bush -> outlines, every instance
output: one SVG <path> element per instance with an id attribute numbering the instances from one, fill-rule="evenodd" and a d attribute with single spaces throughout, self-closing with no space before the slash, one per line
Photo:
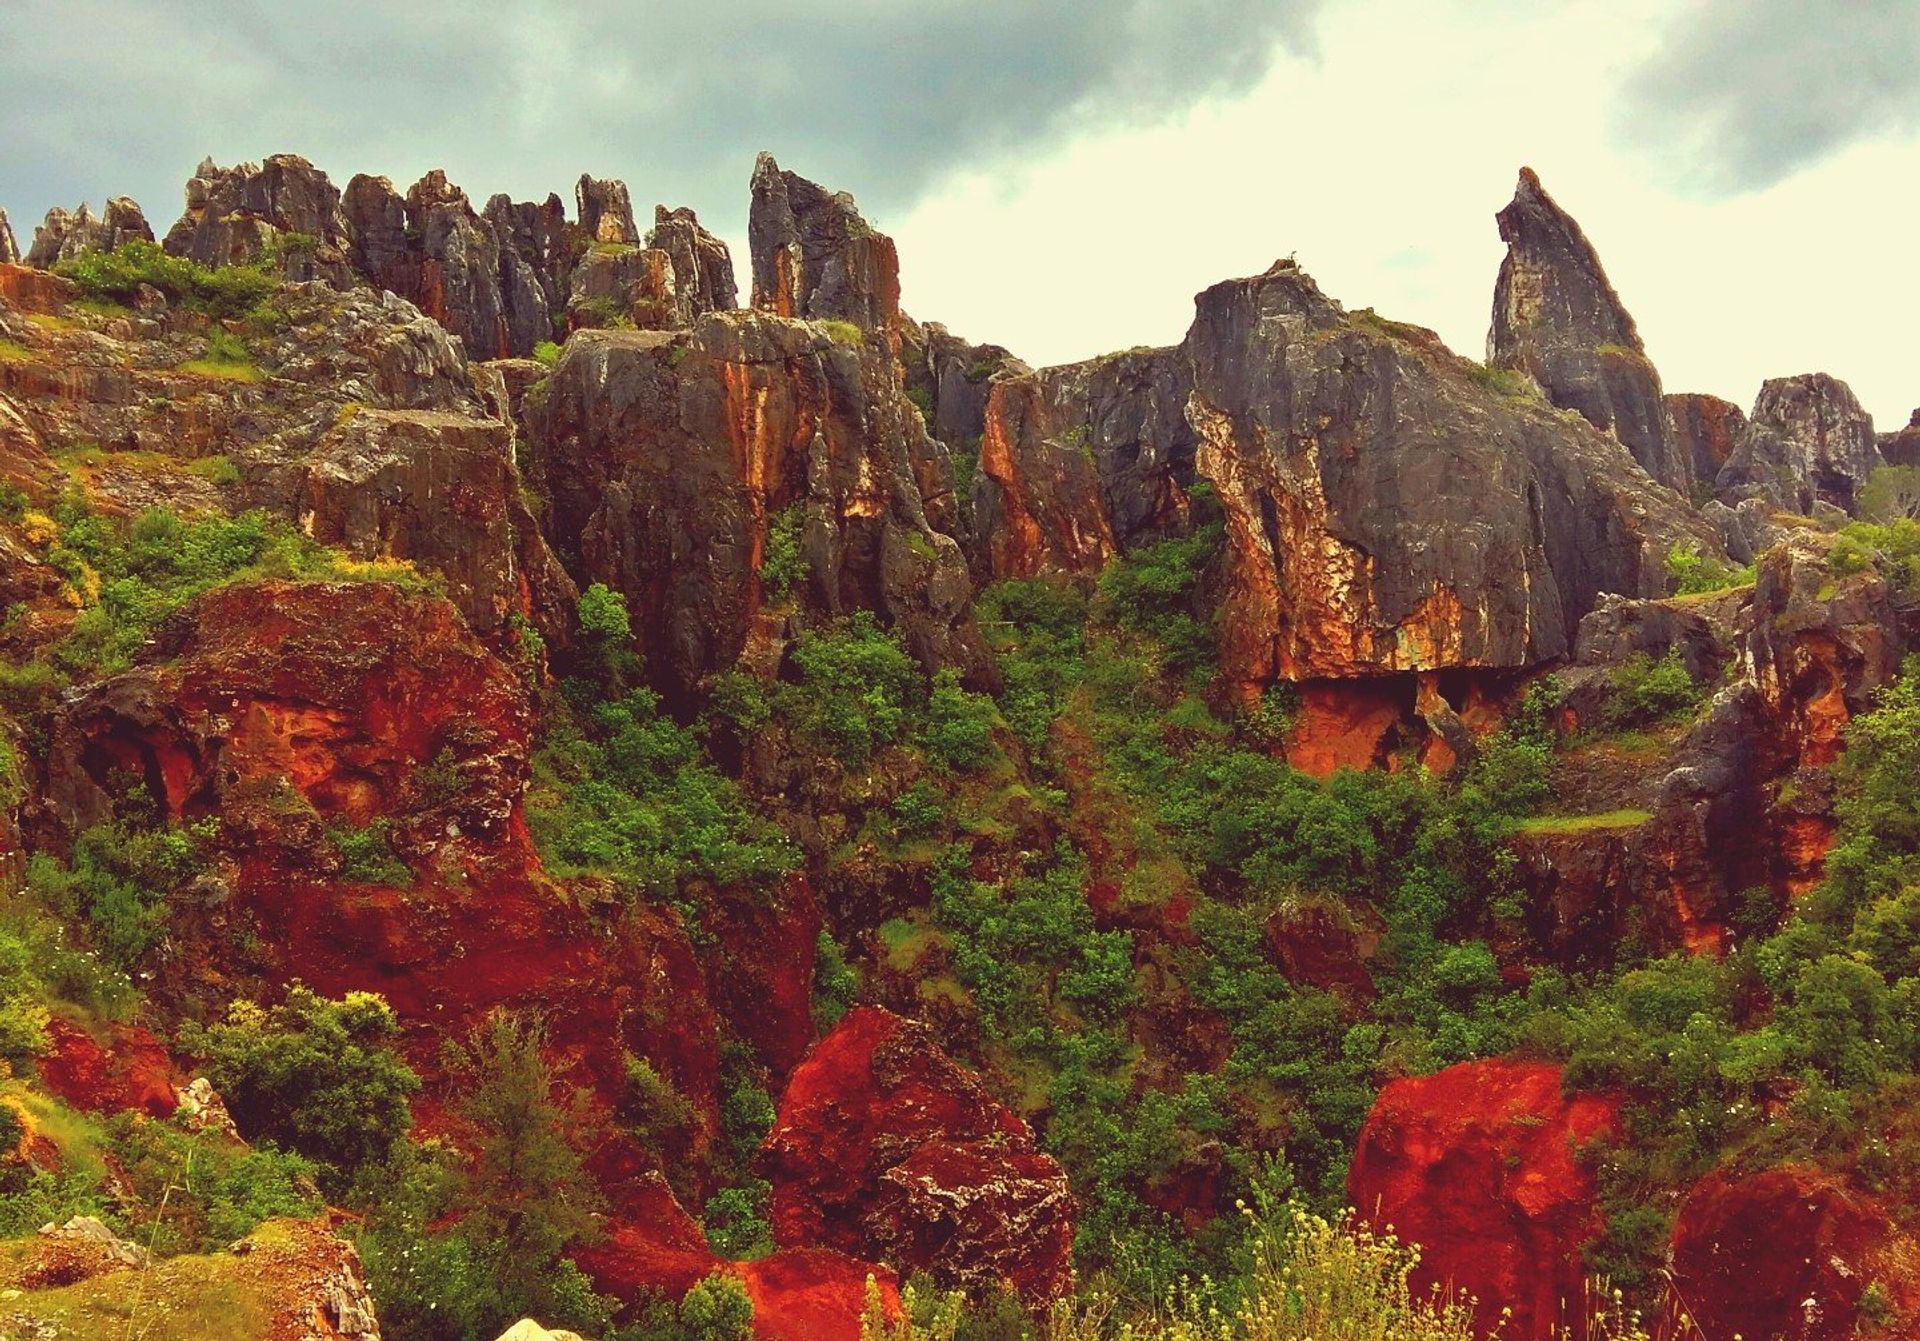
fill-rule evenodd
<path id="1" fill-rule="evenodd" d="M 263 266 L 249 265 L 209 269 L 182 258 L 170 256 L 156 243 L 132 240 L 109 252 L 93 251 L 54 266 L 56 272 L 78 284 L 87 297 L 101 302 L 132 303 L 143 284 L 158 290 L 174 301 L 213 318 L 239 317 L 252 311 L 278 288 L 278 279 Z"/>
<path id="2" fill-rule="evenodd" d="M 920 740 L 930 761 L 940 770 L 948 772 L 972 771 L 984 765 L 993 753 L 992 730 L 999 716 L 991 698 L 962 689 L 958 671 L 945 667 L 935 674 L 926 707 Z"/>
<path id="3" fill-rule="evenodd" d="M 344 879 L 355 882 L 405 887 L 412 883 L 412 870 L 395 854 L 390 841 L 390 822 L 380 818 L 363 827 L 341 824 L 328 826 L 328 834 L 341 858 L 341 874 Z"/>
<path id="4" fill-rule="evenodd" d="M 550 340 L 536 342 L 532 352 L 533 358 L 540 363 L 548 367 L 552 367 L 557 364 L 562 352 L 562 346 Z"/>
<path id="5" fill-rule="evenodd" d="M 768 598 L 777 603 L 793 597 L 808 575 L 809 565 L 801 550 L 801 538 L 806 518 L 806 508 L 797 502 L 776 514 L 769 525 L 759 571 Z"/>
<path id="6" fill-rule="evenodd" d="M 1752 584 L 1756 579 L 1753 565 L 1735 569 L 1700 553 L 1697 547 L 1685 541 L 1677 541 L 1667 555 L 1665 565 L 1668 575 L 1675 582 L 1675 595 L 1703 594 Z"/>
<path id="7" fill-rule="evenodd" d="M 1100 590 L 1119 625 L 1152 637 L 1160 644 L 1167 669 L 1179 673 L 1211 664 L 1215 653 L 1211 627 L 1196 614 L 1201 577 L 1224 539 L 1224 529 L 1216 523 L 1200 527 L 1190 536 L 1160 542 L 1113 561 L 1100 579 Z"/>
<path id="8" fill-rule="evenodd" d="M 1610 677 L 1618 702 L 1612 716 L 1614 727 L 1624 727 L 1691 715 L 1704 695 L 1694 681 L 1679 651 L 1674 649 L 1656 663 L 1644 655 L 1638 655 L 1612 671 Z"/>
<path id="9" fill-rule="evenodd" d="M 798 682 L 782 686 L 776 701 L 804 744 L 833 755 L 850 768 L 865 765 L 878 750 L 898 740 L 908 726 L 910 711 L 918 701 L 922 684 L 917 667 L 893 637 L 881 629 L 870 612 L 860 611 L 827 629 L 802 632 L 790 655 Z"/>
<path id="10" fill-rule="evenodd" d="M 355 992 L 331 1001 L 296 983 L 280 1004 L 266 1009 L 246 999 L 232 1003 L 224 1020 L 204 1029 L 190 1024 L 182 1036 L 188 1048 L 206 1059 L 208 1072 L 243 1132 L 252 1140 L 270 1140 L 319 1162 L 330 1186 L 343 1187 L 360 1169 L 387 1159 L 394 1145 L 411 1127 L 410 1100 L 421 1084 L 394 1047 L 399 1022 L 386 1002 L 373 993 Z"/>
<path id="11" fill-rule="evenodd" d="M 36 853 L 27 864 L 27 887 L 43 905 L 66 917 L 86 919 L 95 947 L 106 961 L 122 970 L 132 970 L 166 933 L 168 896 L 202 872 L 215 830 L 211 820 L 186 828 L 153 827 L 130 819 L 86 829 L 76 838 L 70 862 L 62 863 L 47 853 Z"/>

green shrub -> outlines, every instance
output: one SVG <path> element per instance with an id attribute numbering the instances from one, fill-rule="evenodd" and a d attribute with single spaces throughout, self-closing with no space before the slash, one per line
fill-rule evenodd
<path id="1" fill-rule="evenodd" d="M 789 656 L 798 681 L 782 685 L 775 701 L 804 744 L 833 755 L 850 767 L 864 766 L 876 752 L 900 739 L 921 696 L 922 683 L 918 669 L 894 637 L 882 630 L 870 612 L 861 611 L 825 629 L 804 631 Z"/>
<path id="2" fill-rule="evenodd" d="M 1665 565 L 1668 574 L 1675 584 L 1675 595 L 1702 594 L 1749 585 L 1755 581 L 1755 571 L 1752 565 L 1739 568 L 1731 568 L 1709 556 L 1701 554 L 1696 546 L 1684 541 L 1676 541 L 1666 558 Z"/>
<path id="3" fill-rule="evenodd" d="M 1119 625 L 1149 636 L 1159 643 L 1168 669 L 1178 673 L 1210 665 L 1214 657 L 1214 641 L 1210 626 L 1197 611 L 1201 578 L 1223 541 L 1224 529 L 1213 523 L 1196 530 L 1192 535 L 1147 546 L 1110 563 L 1100 580 L 1100 591 Z"/>
<path id="4" fill-rule="evenodd" d="M 556 365 L 562 353 L 562 346 L 550 340 L 544 340 L 536 343 L 532 352 L 533 359 L 548 367 L 552 367 Z"/>
<path id="5" fill-rule="evenodd" d="M 86 829 L 76 838 L 69 862 L 62 863 L 48 853 L 36 853 L 28 862 L 27 887 L 43 905 L 71 919 L 84 919 L 101 957 L 119 969 L 131 971 L 166 932 L 168 897 L 203 871 L 216 827 L 211 819 L 186 828 L 154 827 L 128 819 Z"/>
<path id="6" fill-rule="evenodd" d="M 1613 725 L 1620 728 L 1692 715 L 1704 695 L 1694 680 L 1677 648 L 1656 662 L 1644 655 L 1638 655 L 1612 670 L 1610 677 L 1617 699 L 1617 706 L 1611 715 Z"/>
<path id="7" fill-rule="evenodd" d="M 133 240 L 111 251 L 92 251 L 54 266 L 57 273 L 77 283 L 87 298 L 124 304 L 134 302 L 142 285 L 152 286 L 172 300 L 216 319 L 246 315 L 277 289 L 279 280 L 262 265 L 229 266 L 212 269 L 169 255 L 158 244 Z"/>
<path id="8" fill-rule="evenodd" d="M 797 594 L 809 571 L 809 565 L 801 550 L 801 540 L 807 514 L 805 504 L 795 503 L 776 514 L 769 525 L 759 572 L 769 599 L 776 603 L 785 601 Z"/>
<path id="9" fill-rule="evenodd" d="M 343 1186 L 362 1168 L 385 1159 L 411 1126 L 410 1098 L 419 1090 L 419 1080 L 395 1050 L 398 1020 L 383 999 L 373 993 L 355 992 L 331 1001 L 296 983 L 280 1004 L 266 1008 L 245 999 L 231 1004 L 225 1019 L 207 1028 L 189 1025 L 183 1037 L 190 1050 L 206 1058 L 208 1072 L 244 1134 L 253 1140 L 270 1140 L 319 1162 L 331 1186 Z"/>
<path id="10" fill-rule="evenodd" d="M 412 870 L 395 854 L 390 841 L 390 821 L 377 819 L 362 828 L 343 823 L 328 826 L 328 834 L 341 858 L 341 877 L 349 881 L 405 887 L 412 883 Z"/>
<path id="11" fill-rule="evenodd" d="M 947 772 L 963 772 L 981 768 L 993 754 L 992 732 L 999 715 L 991 698 L 962 689 L 958 671 L 946 667 L 935 673 L 925 710 L 920 740 L 928 758 L 937 768 Z"/>

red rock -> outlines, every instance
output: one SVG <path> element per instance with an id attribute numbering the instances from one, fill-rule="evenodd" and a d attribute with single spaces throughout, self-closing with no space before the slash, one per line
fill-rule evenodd
<path id="1" fill-rule="evenodd" d="M 80 290 L 72 282 L 43 270 L 20 264 L 0 264 L 0 299 L 24 312 L 39 313 L 53 313 L 78 297 Z"/>
<path id="2" fill-rule="evenodd" d="M 1920 1324 L 1920 1275 L 1915 1266 L 1915 1243 L 1896 1229 L 1880 1206 L 1823 1173 L 1789 1165 L 1742 1178 L 1716 1173 L 1695 1186 L 1681 1206 L 1673 1237 L 1672 1258 L 1676 1295 L 1708 1337 L 1780 1338 L 1784 1341 L 1838 1341 L 1856 1336 L 1862 1294 L 1873 1284 L 1897 1317 L 1874 1335 L 1911 1336 Z"/>
<path id="3" fill-rule="evenodd" d="M 1399 739 L 1398 730 L 1407 711 L 1405 685 L 1395 677 L 1376 677 L 1367 679 L 1312 681 L 1300 686 L 1300 709 L 1284 749 L 1290 766 L 1322 779 L 1343 768 L 1366 769 L 1387 764 L 1390 752 Z"/>
<path id="4" fill-rule="evenodd" d="M 599 1291 L 627 1300 L 639 1299 L 654 1291 L 676 1300 L 722 1263 L 709 1247 L 699 1224 L 684 1210 L 662 1176 L 655 1173 L 633 1182 L 619 1218 L 608 1224 L 599 1240 L 575 1249 L 571 1255 Z"/>
<path id="5" fill-rule="evenodd" d="M 138 1111 L 156 1117 L 168 1117 L 176 1108 L 174 1068 L 169 1054 L 156 1037 L 144 1028 L 109 1025 L 106 1043 L 66 1019 L 53 1016 L 45 1027 L 50 1049 L 35 1062 L 42 1082 L 48 1090 L 74 1108 L 92 1112 Z"/>
<path id="6" fill-rule="evenodd" d="M 860 1341 L 867 1282 L 871 1278 L 879 1289 L 883 1309 L 897 1317 L 900 1305 L 896 1276 L 888 1270 L 829 1249 L 803 1248 L 786 1250 L 752 1262 L 738 1263 L 733 1269 L 743 1281 L 754 1306 L 754 1334 L 761 1341 Z"/>
<path id="7" fill-rule="evenodd" d="M 852 1010 L 795 1071 L 783 1096 L 776 1123 L 762 1150 L 762 1163 L 773 1185 L 772 1218 L 776 1240 L 785 1245 L 819 1244 L 932 1272 L 948 1282 L 976 1287 L 1006 1280 L 1035 1301 L 1051 1298 L 1071 1283 L 1071 1204 L 1064 1175 L 1051 1157 L 1038 1153 L 1028 1124 L 991 1097 L 978 1077 L 957 1065 L 936 1046 L 927 1027 L 875 1007 Z"/>
<path id="8" fill-rule="evenodd" d="M 1565 1097 L 1556 1065 L 1501 1058 L 1458 1065 L 1429 1076 L 1394 1080 L 1382 1090 L 1360 1133 L 1348 1181 L 1349 1198 L 1364 1218 L 1423 1248 L 1417 1284 L 1446 1283 L 1477 1298 L 1481 1321 L 1490 1325 L 1505 1306 L 1513 1310 L 1503 1341 L 1544 1341 L 1566 1302 L 1580 1299 L 1584 1284 L 1582 1248 L 1602 1228 L 1591 1178 L 1574 1157 L 1577 1146 L 1616 1129 L 1619 1107 L 1615 1099 L 1587 1094 Z"/>

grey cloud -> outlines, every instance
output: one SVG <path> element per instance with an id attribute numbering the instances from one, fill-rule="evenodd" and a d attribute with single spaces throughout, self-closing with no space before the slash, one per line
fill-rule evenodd
<path id="1" fill-rule="evenodd" d="M 1920 129 L 1920 6 L 1912 0 L 1730 0 L 1692 6 L 1665 35 L 1657 56 L 1633 74 L 1621 89 L 1620 126 L 1629 140 L 1665 159 L 1678 184 L 1711 196 L 1763 188 L 1859 140 Z"/>
<path id="2" fill-rule="evenodd" d="M 10 129 L 0 153 L 0 199 L 20 221 L 50 206 L 131 193 L 162 230 L 177 212 L 181 185 L 204 153 L 224 163 L 283 150 L 305 154 L 342 182 L 356 170 L 388 174 L 403 186 L 436 165 L 479 198 L 501 189 L 523 198 L 561 190 L 581 171 L 625 177 L 637 200 L 691 204 L 724 225 L 742 218 L 753 152 L 771 148 L 784 164 L 855 193 L 879 215 L 905 206 L 949 170 L 1035 149 L 1091 125 L 1164 116 L 1209 95 L 1238 91 L 1261 77 L 1281 49 L 1309 53 L 1319 0 L 729 0 L 580 4 L 571 0 L 333 0 L 14 0 L 0 51 L 0 105 Z"/>

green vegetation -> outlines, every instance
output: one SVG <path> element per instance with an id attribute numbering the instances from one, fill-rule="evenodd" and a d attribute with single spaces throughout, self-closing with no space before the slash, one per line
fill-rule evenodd
<path id="1" fill-rule="evenodd" d="M 244 342 L 221 327 L 215 326 L 208 331 L 207 352 L 203 358 L 179 364 L 179 371 L 212 378 L 248 383 L 263 381 L 266 375 L 253 363 L 250 352 Z"/>
<path id="2" fill-rule="evenodd" d="M 550 368 L 556 365 L 562 353 L 562 346 L 554 341 L 548 340 L 536 342 L 532 352 L 534 360 Z"/>
<path id="3" fill-rule="evenodd" d="M 1863 519 L 1873 523 L 1920 522 L 1920 467 L 1912 466 L 1884 465 L 1876 468 L 1860 491 L 1858 499 L 1859 511 Z"/>
<path id="4" fill-rule="evenodd" d="M 1650 812 L 1638 809 L 1624 808 L 1606 812 L 1581 815 L 1558 815 L 1532 816 L 1518 821 L 1518 832 L 1529 834 L 1560 835 L 1574 835 L 1600 831 L 1628 829 L 1641 825 L 1652 817 Z"/>
<path id="5" fill-rule="evenodd" d="M 312 1159 L 335 1190 L 345 1186 L 362 1170 L 385 1161 L 411 1126 L 410 1099 L 419 1089 L 418 1078 L 393 1049 L 399 1023 L 385 1001 L 373 993 L 356 992 L 334 1002 L 296 983 L 280 1004 L 267 1008 L 243 999 L 230 1004 L 225 1019 L 205 1028 L 190 1025 L 183 1039 L 190 1050 L 206 1058 L 207 1072 L 225 1099 L 237 1124 L 255 1140 L 265 1139 Z"/>
<path id="6" fill-rule="evenodd" d="M 850 321 L 828 318 L 817 320 L 813 323 L 833 344 L 850 349 L 859 350 L 865 347 L 865 334 L 858 325 Z"/>
<path id="7" fill-rule="evenodd" d="M 242 317 L 254 312 L 277 290 L 279 282 L 266 257 L 259 264 L 208 269 L 186 259 L 170 256 L 157 244 L 133 240 L 110 251 L 91 251 L 55 266 L 55 272 L 75 282 L 89 299 L 122 304 L 134 302 L 142 285 L 156 289 L 170 300 L 214 319 Z"/>
<path id="8" fill-rule="evenodd" d="M 1540 399 L 1538 388 L 1532 377 L 1524 371 L 1499 367 L 1487 364 L 1472 364 L 1469 370 L 1472 380 L 1479 385 L 1507 398 L 1517 400 L 1536 400 Z"/>
<path id="9" fill-rule="evenodd" d="M 1738 568 L 1730 568 L 1709 556 L 1701 554 L 1696 546 L 1683 541 L 1677 541 L 1664 561 L 1667 572 L 1674 582 L 1676 595 L 1704 594 L 1751 585 L 1756 581 L 1753 565 Z"/>
<path id="10" fill-rule="evenodd" d="M 797 596 L 808 574 L 809 564 L 802 551 L 802 537 L 807 515 L 805 504 L 794 503 L 776 514 L 770 522 L 759 572 L 768 599 L 776 604 Z"/>
<path id="11" fill-rule="evenodd" d="M 1679 650 L 1673 649 L 1657 662 L 1642 654 L 1629 659 L 1610 671 L 1614 699 L 1608 706 L 1608 726 L 1620 730 L 1691 716 L 1702 700 L 1703 692 L 1694 680 Z"/>

